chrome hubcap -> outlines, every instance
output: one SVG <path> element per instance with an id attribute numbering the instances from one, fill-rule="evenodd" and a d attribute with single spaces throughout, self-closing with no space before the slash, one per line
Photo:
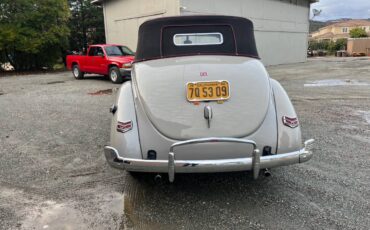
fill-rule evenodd
<path id="1" fill-rule="evenodd" d="M 78 77 L 79 75 L 79 71 L 77 67 L 75 67 L 73 71 L 75 77 Z"/>
<path id="2" fill-rule="evenodd" d="M 115 72 L 117 71 L 111 71 L 111 72 L 110 76 L 112 81 L 116 81 L 118 77 L 117 73 Z"/>

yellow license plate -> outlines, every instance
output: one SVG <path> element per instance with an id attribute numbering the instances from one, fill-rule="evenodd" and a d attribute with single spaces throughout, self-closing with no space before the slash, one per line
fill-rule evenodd
<path id="1" fill-rule="evenodd" d="M 211 81 L 207 82 L 191 82 L 187 84 L 187 100 L 191 102 L 198 101 L 221 101 L 226 100 L 230 98 L 230 91 L 229 82 L 227 81 Z"/>

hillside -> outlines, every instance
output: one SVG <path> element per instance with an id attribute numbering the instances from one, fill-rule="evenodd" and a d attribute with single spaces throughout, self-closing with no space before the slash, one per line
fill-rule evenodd
<path id="1" fill-rule="evenodd" d="M 320 21 L 310 20 L 310 25 L 309 32 L 311 33 L 316 31 L 325 26 L 339 22 L 341 22 L 351 20 L 350 18 L 342 18 L 338 19 L 325 21 Z M 369 18 L 368 20 L 370 20 Z"/>
<path id="2" fill-rule="evenodd" d="M 324 27 L 329 24 L 327 22 L 317 21 L 310 20 L 309 32 L 311 33 L 316 31 L 323 27 Z"/>

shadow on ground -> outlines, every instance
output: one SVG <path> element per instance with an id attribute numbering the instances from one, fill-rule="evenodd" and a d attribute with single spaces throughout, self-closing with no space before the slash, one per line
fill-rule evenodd
<path id="1" fill-rule="evenodd" d="M 82 79 L 85 80 L 90 80 L 103 81 L 107 81 L 109 82 L 110 80 L 108 76 L 98 75 L 94 75 L 96 74 L 92 75 L 88 74 L 89 75 L 84 75 L 86 76 Z M 131 80 L 131 78 L 127 77 L 124 80 L 124 82 Z"/>

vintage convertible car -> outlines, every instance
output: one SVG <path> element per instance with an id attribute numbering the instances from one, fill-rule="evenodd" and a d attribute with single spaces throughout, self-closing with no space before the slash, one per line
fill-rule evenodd
<path id="1" fill-rule="evenodd" d="M 259 176 L 260 171 L 275 167 L 305 162 L 311 159 L 312 153 L 310 146 L 313 140 L 302 143 L 300 128 L 297 115 L 287 94 L 278 82 L 270 78 L 258 55 L 255 42 L 252 22 L 244 18 L 225 16 L 211 16 L 185 16 L 161 18 L 148 21 L 140 25 L 137 51 L 132 71 L 132 81 L 126 82 L 120 88 L 116 102 L 111 108 L 112 117 L 110 144 L 105 147 L 105 157 L 111 166 L 133 172 L 168 173 L 170 182 L 174 181 L 175 173 L 198 173 L 244 171 L 252 171 L 255 179 Z"/>

